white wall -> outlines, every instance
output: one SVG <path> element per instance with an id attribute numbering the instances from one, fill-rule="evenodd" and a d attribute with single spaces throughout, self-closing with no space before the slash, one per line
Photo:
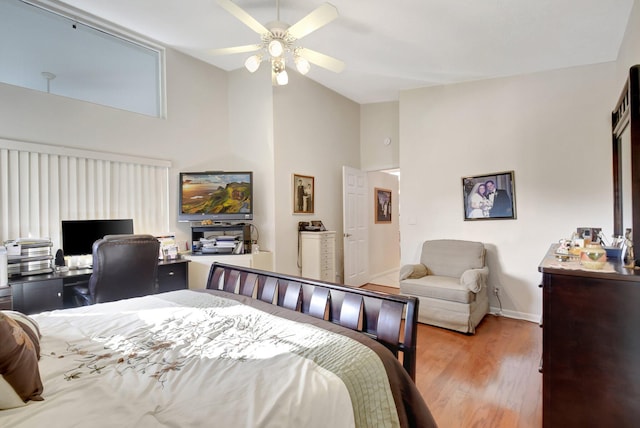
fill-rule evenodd
<path id="1" fill-rule="evenodd" d="M 254 219 L 251 223 L 258 229 L 255 237 L 261 250 L 276 253 L 275 228 L 275 200 L 274 175 L 273 98 L 270 71 L 268 67 L 264 67 L 253 75 L 243 68 L 229 73 L 229 133 L 228 150 L 223 151 L 231 154 L 230 159 L 220 160 L 224 168 L 233 169 L 244 169 L 253 171 L 254 179 Z"/>
<path id="2" fill-rule="evenodd" d="M 400 165 L 403 180 L 401 206 L 402 264 L 418 260 L 420 242 L 425 239 L 450 237 L 482 240 L 489 243 L 489 263 L 492 268 L 491 283 L 503 287 L 502 301 L 508 313 L 538 321 L 541 308 L 537 265 L 550 243 L 582 224 L 602 226 L 608 235 L 612 232 L 611 156 L 609 152 L 610 114 L 631 66 L 640 63 L 640 0 L 635 0 L 618 59 L 615 63 L 585 68 L 581 67 L 541 74 L 404 92 L 398 105 L 384 103 L 361 106 L 361 146 L 362 170 L 384 169 L 394 153 L 385 153 L 378 143 L 399 116 Z M 515 169 L 518 219 L 468 223 L 462 222 L 461 176 Z M 585 190 L 582 181 L 591 176 L 596 183 L 593 190 Z M 587 167 L 581 167 L 590 152 L 593 156 Z M 491 305 L 497 308 L 498 302 L 492 294 Z"/>
<path id="3" fill-rule="evenodd" d="M 342 165 L 360 168 L 359 155 L 359 109 L 359 105 L 296 73 L 290 73 L 289 85 L 274 89 L 275 196 L 277 257 L 275 265 L 278 272 L 298 274 L 297 259 L 298 244 L 297 239 L 297 225 L 299 221 L 322 220 L 327 229 L 336 231 L 336 273 L 341 276 L 343 270 L 342 219 Z M 292 189 L 292 177 L 294 173 L 315 177 L 315 198 L 313 214 L 293 214 Z"/>
<path id="4" fill-rule="evenodd" d="M 293 72 L 288 86 L 272 89 L 268 68 L 251 75 L 243 69 L 228 73 L 168 48 L 166 56 L 168 110 L 166 119 L 155 118 L 0 83 L 0 138 L 165 159 L 172 162 L 170 189 L 170 222 L 180 241 L 190 241 L 189 223 L 177 223 L 177 207 L 178 171 L 247 169 L 255 172 L 255 224 L 258 228 L 260 249 L 273 251 L 276 264 L 282 272 L 297 273 L 297 224 L 298 220 L 321 219 L 330 228 L 342 234 L 342 196 L 341 165 L 359 167 L 359 105 Z M 316 176 L 316 213 L 312 216 L 293 216 L 292 211 L 290 175 L 295 172 Z M 342 272 L 342 241 L 338 240 L 336 259 L 338 263 L 337 272 Z"/>
<path id="5" fill-rule="evenodd" d="M 182 170 L 215 169 L 221 167 L 217 160 L 220 156 L 227 156 L 229 133 L 227 95 L 227 73 L 197 60 L 172 50 L 168 48 L 166 58 L 168 112 L 165 120 L 4 84 L 0 84 L 0 137 L 9 139 L 135 155 L 170 160 L 172 164 L 170 187 L 170 225 L 175 225 L 179 240 L 191 239 L 188 224 L 176 223 L 178 174 Z"/>
<path id="6" fill-rule="evenodd" d="M 400 240 L 399 217 L 399 200 L 398 196 L 399 184 L 398 177 L 387 173 L 377 172 L 367 172 L 367 184 L 370 192 L 368 197 L 369 218 L 368 226 L 369 234 L 369 271 L 372 282 L 384 285 L 392 285 L 375 281 L 375 277 L 381 277 L 392 273 L 397 275 L 400 264 Z M 375 188 L 379 188 L 390 190 L 392 194 L 391 207 L 392 219 L 391 223 L 375 223 L 375 213 L 374 209 L 375 199 Z"/>
<path id="7" fill-rule="evenodd" d="M 640 0 L 635 0 L 626 30 L 617 61 L 617 81 L 621 91 L 624 83 L 628 77 L 628 72 L 630 67 L 640 63 Z"/>
<path id="8" fill-rule="evenodd" d="M 421 240 L 442 237 L 484 240 L 490 246 L 491 283 L 503 286 L 503 303 L 510 312 L 540 314 L 537 265 L 549 244 L 579 226 L 601 226 L 609 234 L 612 227 L 612 206 L 609 140 L 609 116 L 630 65 L 640 62 L 640 0 L 636 0 L 618 62 L 510 78 L 402 92 L 400 102 L 360 106 L 292 72 L 290 84 L 272 94 L 259 75 L 238 72 L 228 73 L 168 48 L 167 53 L 168 118 L 158 119 L 0 83 L 0 138 L 28 141 L 171 160 L 174 180 L 170 183 L 171 219 L 180 240 L 191 238 L 188 224 L 176 223 L 177 172 L 187 170 L 240 168 L 255 169 L 257 178 L 256 213 L 262 248 L 275 251 L 278 270 L 296 273 L 296 225 L 299 220 L 319 219 L 342 235 L 341 165 L 370 170 L 400 166 L 402 203 L 402 262 L 416 261 Z M 461 176 L 515 169 L 518 220 L 462 222 Z M 292 215 L 291 174 L 295 172 L 316 177 L 316 212 L 312 215 Z M 391 133 L 392 145 L 386 148 L 379 141 Z M 337 262 L 342 262 L 342 243 L 339 238 Z"/>
<path id="9" fill-rule="evenodd" d="M 615 62 L 521 76 L 415 90 L 403 92 L 400 98 L 400 153 L 402 212 L 400 228 L 402 237 L 401 253 L 403 264 L 418 261 L 421 242 L 428 239 L 445 238 L 475 240 L 487 243 L 490 287 L 499 286 L 505 313 L 537 320 L 541 312 L 540 275 L 536 268 L 552 242 L 570 235 L 577 226 L 601 227 L 609 236 L 612 232 L 612 186 L 610 132 L 610 114 L 619 90 L 615 82 Z M 464 222 L 461 177 L 515 170 L 515 183 L 517 219 Z M 498 306 L 493 295 L 491 305 Z"/>
<path id="10" fill-rule="evenodd" d="M 368 185 L 371 196 L 375 186 L 392 190 L 392 216 L 393 220 L 391 224 L 375 224 L 372 215 L 369 220 L 369 259 L 368 263 L 371 282 L 386 285 L 396 285 L 397 280 L 390 283 L 389 279 L 396 277 L 400 265 L 399 228 L 399 206 L 398 181 L 397 176 L 375 172 L 388 169 L 397 169 L 399 165 L 399 102 L 385 102 L 361 105 L 360 122 L 360 145 L 361 169 L 368 172 Z"/>
<path id="11" fill-rule="evenodd" d="M 362 105 L 360 116 L 360 145 L 361 169 L 365 171 L 375 171 L 398 168 L 399 164 L 399 102 L 386 102 Z M 389 144 L 384 144 L 387 137 L 390 141 Z"/>

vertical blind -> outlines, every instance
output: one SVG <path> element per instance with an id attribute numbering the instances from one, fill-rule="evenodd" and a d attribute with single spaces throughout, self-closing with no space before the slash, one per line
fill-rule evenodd
<path id="1" fill-rule="evenodd" d="M 14 141 L 0 139 L 0 242 L 18 238 L 51 238 L 54 248 L 61 248 L 61 220 L 69 220 L 133 218 L 135 233 L 163 234 L 169 230 L 168 199 L 168 176 L 171 163 L 167 161 Z"/>

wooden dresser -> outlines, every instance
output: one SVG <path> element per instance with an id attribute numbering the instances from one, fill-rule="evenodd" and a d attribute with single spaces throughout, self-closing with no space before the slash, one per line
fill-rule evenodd
<path id="1" fill-rule="evenodd" d="M 608 269 L 615 272 L 606 272 L 564 269 L 553 255 L 554 245 L 538 267 L 542 275 L 543 301 L 543 315 L 542 319 L 543 337 L 542 371 L 543 381 L 543 424 L 544 428 L 559 427 L 637 427 L 640 422 L 640 271 L 625 269 L 620 262 L 609 262 Z"/>

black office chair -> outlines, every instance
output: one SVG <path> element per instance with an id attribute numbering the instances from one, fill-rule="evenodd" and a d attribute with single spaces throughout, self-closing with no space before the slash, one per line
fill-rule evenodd
<path id="1" fill-rule="evenodd" d="M 95 241 L 92 248 L 93 262 L 93 272 L 90 278 L 88 286 L 74 286 L 74 294 L 79 305 L 88 305 L 157 293 L 157 272 L 160 242 L 152 235 L 111 235 Z"/>

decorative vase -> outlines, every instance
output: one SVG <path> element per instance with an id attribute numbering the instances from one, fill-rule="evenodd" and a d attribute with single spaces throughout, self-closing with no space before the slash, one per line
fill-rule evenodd
<path id="1" fill-rule="evenodd" d="M 606 252 L 599 244 L 590 244 L 581 250 L 580 257 L 580 261 L 581 265 L 588 269 L 602 269 L 607 261 Z"/>
<path id="2" fill-rule="evenodd" d="M 625 268 L 634 269 L 635 267 L 635 257 L 633 244 L 631 240 L 630 239 L 626 239 L 625 244 L 625 248 L 623 261 L 624 265 Z"/>

